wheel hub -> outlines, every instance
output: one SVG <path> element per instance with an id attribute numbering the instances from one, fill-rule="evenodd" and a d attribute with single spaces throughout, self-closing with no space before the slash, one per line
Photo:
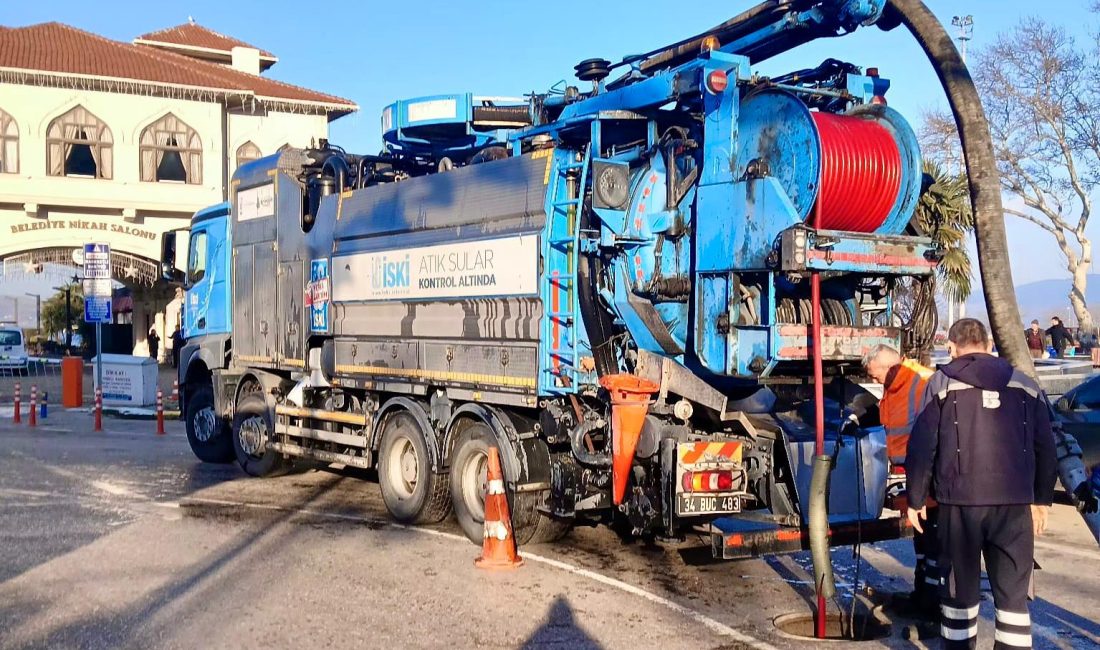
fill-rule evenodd
<path id="1" fill-rule="evenodd" d="M 462 497 L 468 511 L 476 521 L 484 521 L 484 500 L 488 489 L 487 468 L 487 456 L 482 453 L 475 453 L 468 458 L 461 471 L 462 483 Z"/>
<path id="2" fill-rule="evenodd" d="M 389 457 L 389 484 L 404 498 L 411 498 L 417 486 L 419 465 L 414 446 L 409 439 L 403 437 L 396 441 L 391 449 Z"/>
<path id="3" fill-rule="evenodd" d="M 252 457 L 260 457 L 265 453 L 268 436 L 266 420 L 259 416 L 254 416 L 246 419 L 241 423 L 239 431 L 239 438 L 242 450 Z"/>
<path id="4" fill-rule="evenodd" d="M 197 411 L 193 417 L 193 425 L 194 435 L 197 440 L 201 442 L 207 442 L 214 437 L 216 429 L 216 417 L 213 407 L 207 407 Z"/>

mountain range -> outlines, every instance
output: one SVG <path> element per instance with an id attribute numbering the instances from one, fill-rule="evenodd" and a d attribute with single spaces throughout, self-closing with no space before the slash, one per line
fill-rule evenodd
<path id="1" fill-rule="evenodd" d="M 1016 293 L 1023 322 L 1028 324 L 1033 319 L 1038 319 L 1044 327 L 1048 326 L 1050 317 L 1059 315 L 1067 326 L 1076 325 L 1076 317 L 1072 314 L 1068 297 L 1071 286 L 1070 278 L 1038 281 L 1016 286 Z M 1100 323 L 1100 274 L 1093 274 L 1088 276 L 1086 291 L 1086 300 L 1096 321 Z M 967 316 L 986 320 L 986 309 L 983 295 L 980 290 L 980 286 L 976 286 L 975 291 L 966 302 Z"/>

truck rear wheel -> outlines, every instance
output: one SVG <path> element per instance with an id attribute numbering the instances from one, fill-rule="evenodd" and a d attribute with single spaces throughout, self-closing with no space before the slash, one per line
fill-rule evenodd
<path id="1" fill-rule="evenodd" d="M 282 471 L 286 465 L 285 459 L 271 447 L 274 432 L 271 412 L 263 395 L 259 391 L 243 396 L 238 402 L 232 425 L 232 441 L 238 463 L 247 474 L 259 477 L 272 476 Z"/>
<path id="2" fill-rule="evenodd" d="M 447 476 L 433 471 L 428 448 L 429 443 L 416 418 L 408 412 L 398 412 L 388 417 L 385 423 L 379 448 L 379 460 L 378 475 L 383 500 L 389 513 L 399 522 L 414 524 L 427 524 L 440 522 L 450 514 L 451 506 Z"/>
<path id="3" fill-rule="evenodd" d="M 484 503 L 487 490 L 487 467 L 489 447 L 497 444 L 490 427 L 480 421 L 466 425 L 456 440 L 451 465 L 451 493 L 456 519 L 466 536 L 477 545 L 483 542 L 484 513 Z M 513 490 L 505 488 L 508 501 L 516 543 L 520 545 L 553 541 L 562 538 L 570 529 L 570 523 L 555 519 L 537 510 L 541 493 L 535 492 L 515 494 Z M 505 475 L 505 485 L 509 484 L 510 477 Z"/>
<path id="4" fill-rule="evenodd" d="M 236 456 L 228 427 L 216 413 L 212 386 L 204 383 L 187 394 L 184 416 L 187 439 L 193 452 L 201 461 L 211 463 L 227 463 L 233 461 Z"/>

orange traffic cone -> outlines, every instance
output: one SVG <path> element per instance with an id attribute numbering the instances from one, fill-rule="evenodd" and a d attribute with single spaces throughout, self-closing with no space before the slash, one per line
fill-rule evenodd
<path id="1" fill-rule="evenodd" d="M 612 450 L 613 502 L 617 505 L 622 503 L 641 431 L 647 414 L 652 394 L 660 391 L 660 386 L 654 382 L 625 373 L 605 376 L 600 379 L 601 385 L 609 392 L 612 406 Z"/>
<path id="2" fill-rule="evenodd" d="M 498 448 L 490 446 L 488 461 L 488 491 L 485 499 L 484 512 L 484 538 L 482 555 L 475 562 L 476 567 L 486 569 L 512 569 L 520 566 L 525 562 L 517 554 L 504 486 Z"/>

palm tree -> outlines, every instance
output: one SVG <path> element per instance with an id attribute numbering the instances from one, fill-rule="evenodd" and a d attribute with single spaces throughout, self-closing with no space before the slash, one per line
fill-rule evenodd
<path id="1" fill-rule="evenodd" d="M 974 226 L 973 214 L 970 206 L 968 182 L 964 174 L 951 175 L 937 162 L 925 160 L 922 171 L 931 178 L 932 183 L 921 196 L 915 214 L 915 227 L 932 238 L 944 255 L 937 269 L 943 293 L 947 299 L 957 302 L 965 301 L 972 292 L 972 266 L 966 244 L 967 238 Z"/>

